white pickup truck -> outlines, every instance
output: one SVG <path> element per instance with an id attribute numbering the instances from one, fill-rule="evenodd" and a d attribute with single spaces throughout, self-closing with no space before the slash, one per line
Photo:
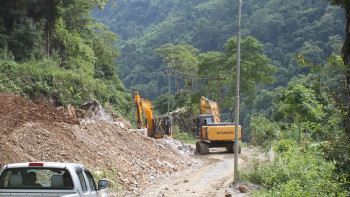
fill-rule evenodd
<path id="1" fill-rule="evenodd" d="M 103 197 L 107 196 L 105 190 L 108 184 L 106 180 L 100 180 L 97 186 L 92 175 L 82 164 L 50 162 L 32 162 L 30 163 L 18 163 L 5 165 L 0 172 L 0 196 L 19 196 L 17 197 L 26 196 L 46 196 L 83 197 Z"/>

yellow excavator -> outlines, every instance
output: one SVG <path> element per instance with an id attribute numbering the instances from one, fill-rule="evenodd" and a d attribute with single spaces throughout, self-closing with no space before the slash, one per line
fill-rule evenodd
<path id="1" fill-rule="evenodd" d="M 170 118 L 167 116 L 162 115 L 156 116 L 154 119 L 152 103 L 149 101 L 143 98 L 136 92 L 134 97 L 135 103 L 136 112 L 137 128 L 140 129 L 147 129 L 147 136 L 156 138 L 171 137 L 172 137 L 172 133 L 171 122 Z M 145 113 L 146 119 L 145 124 L 143 124 L 142 111 Z"/>
<path id="2" fill-rule="evenodd" d="M 235 137 L 235 123 L 229 122 L 220 122 L 220 116 L 219 109 L 217 103 L 208 99 L 204 97 L 201 97 L 200 106 L 201 110 L 201 114 L 197 118 L 197 133 L 200 139 L 200 141 L 196 143 L 196 149 L 198 153 L 203 154 L 209 154 L 209 148 L 216 147 L 225 147 L 229 153 L 234 153 L 234 144 L 236 140 Z M 241 139 L 241 126 L 239 126 L 239 139 Z M 240 146 L 238 152 L 241 153 L 241 148 Z"/>

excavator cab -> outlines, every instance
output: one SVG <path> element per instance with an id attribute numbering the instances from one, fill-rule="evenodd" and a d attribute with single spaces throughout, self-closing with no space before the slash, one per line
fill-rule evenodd
<path id="1" fill-rule="evenodd" d="M 210 114 L 207 114 L 203 115 L 198 115 L 197 120 L 197 135 L 200 136 L 201 134 L 202 126 L 206 126 L 210 124 L 212 124 L 214 116 Z"/>
<path id="2" fill-rule="evenodd" d="M 155 134 L 153 135 L 157 138 L 160 138 L 164 136 L 170 137 L 172 136 L 171 121 L 169 117 L 164 115 L 160 115 L 155 118 L 157 119 L 154 119 L 154 125 L 156 125 L 155 130 Z"/>

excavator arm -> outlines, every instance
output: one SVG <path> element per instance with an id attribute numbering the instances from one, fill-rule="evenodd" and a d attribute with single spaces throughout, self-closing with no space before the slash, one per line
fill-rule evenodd
<path id="1" fill-rule="evenodd" d="M 203 115 L 208 114 L 208 113 L 213 115 L 214 117 L 214 122 L 218 123 L 222 122 L 220 120 L 220 115 L 217 103 L 206 98 L 202 96 L 201 99 L 200 104 L 201 112 Z"/>
<path id="2" fill-rule="evenodd" d="M 142 100 L 142 108 L 145 113 L 147 121 L 147 127 L 149 131 L 154 131 L 153 118 L 153 108 L 151 102 L 147 100 L 143 99 Z"/>
<path id="3" fill-rule="evenodd" d="M 171 137 L 172 136 L 172 132 L 170 118 L 166 116 L 154 116 L 153 113 L 153 107 L 151 102 L 143 98 L 136 92 L 135 95 L 135 101 L 136 115 L 137 125 L 138 129 L 142 129 L 147 128 L 147 135 L 153 137 L 157 138 L 161 138 L 165 136 L 167 137 Z M 146 117 L 146 124 L 144 127 L 142 120 L 142 111 L 143 111 Z"/>
<path id="4" fill-rule="evenodd" d="M 153 132 L 154 131 L 153 118 L 153 110 L 152 103 L 149 101 L 143 98 L 136 92 L 135 95 L 135 104 L 136 112 L 137 128 L 140 129 L 147 128 L 149 132 Z M 142 111 L 144 111 L 146 118 L 147 123 L 144 127 L 143 122 L 142 115 Z"/>
<path id="5" fill-rule="evenodd" d="M 142 129 L 143 128 L 142 111 L 142 99 L 140 95 L 136 92 L 135 95 L 135 99 L 134 97 L 135 103 L 136 113 L 137 127 L 138 129 Z"/>

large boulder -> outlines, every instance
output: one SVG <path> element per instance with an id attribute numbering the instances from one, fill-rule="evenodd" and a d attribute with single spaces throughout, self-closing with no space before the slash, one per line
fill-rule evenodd
<path id="1" fill-rule="evenodd" d="M 65 110 L 65 112 L 68 116 L 69 117 L 73 119 L 76 119 L 77 118 L 76 115 L 75 109 L 73 105 L 69 104 L 71 105 L 66 106 L 64 110 Z"/>
<path id="2" fill-rule="evenodd" d="M 75 120 L 77 118 L 76 114 L 76 110 L 73 105 L 69 105 L 65 107 L 61 106 L 56 108 L 57 111 L 61 113 L 66 115 L 69 118 L 73 120 Z"/>
<path id="3" fill-rule="evenodd" d="M 112 121 L 113 119 L 109 113 L 100 105 L 98 101 L 94 100 L 96 101 L 91 101 L 86 103 L 81 106 L 81 109 L 85 111 L 86 112 L 85 117 L 86 118 L 102 120 L 105 120 Z"/>

